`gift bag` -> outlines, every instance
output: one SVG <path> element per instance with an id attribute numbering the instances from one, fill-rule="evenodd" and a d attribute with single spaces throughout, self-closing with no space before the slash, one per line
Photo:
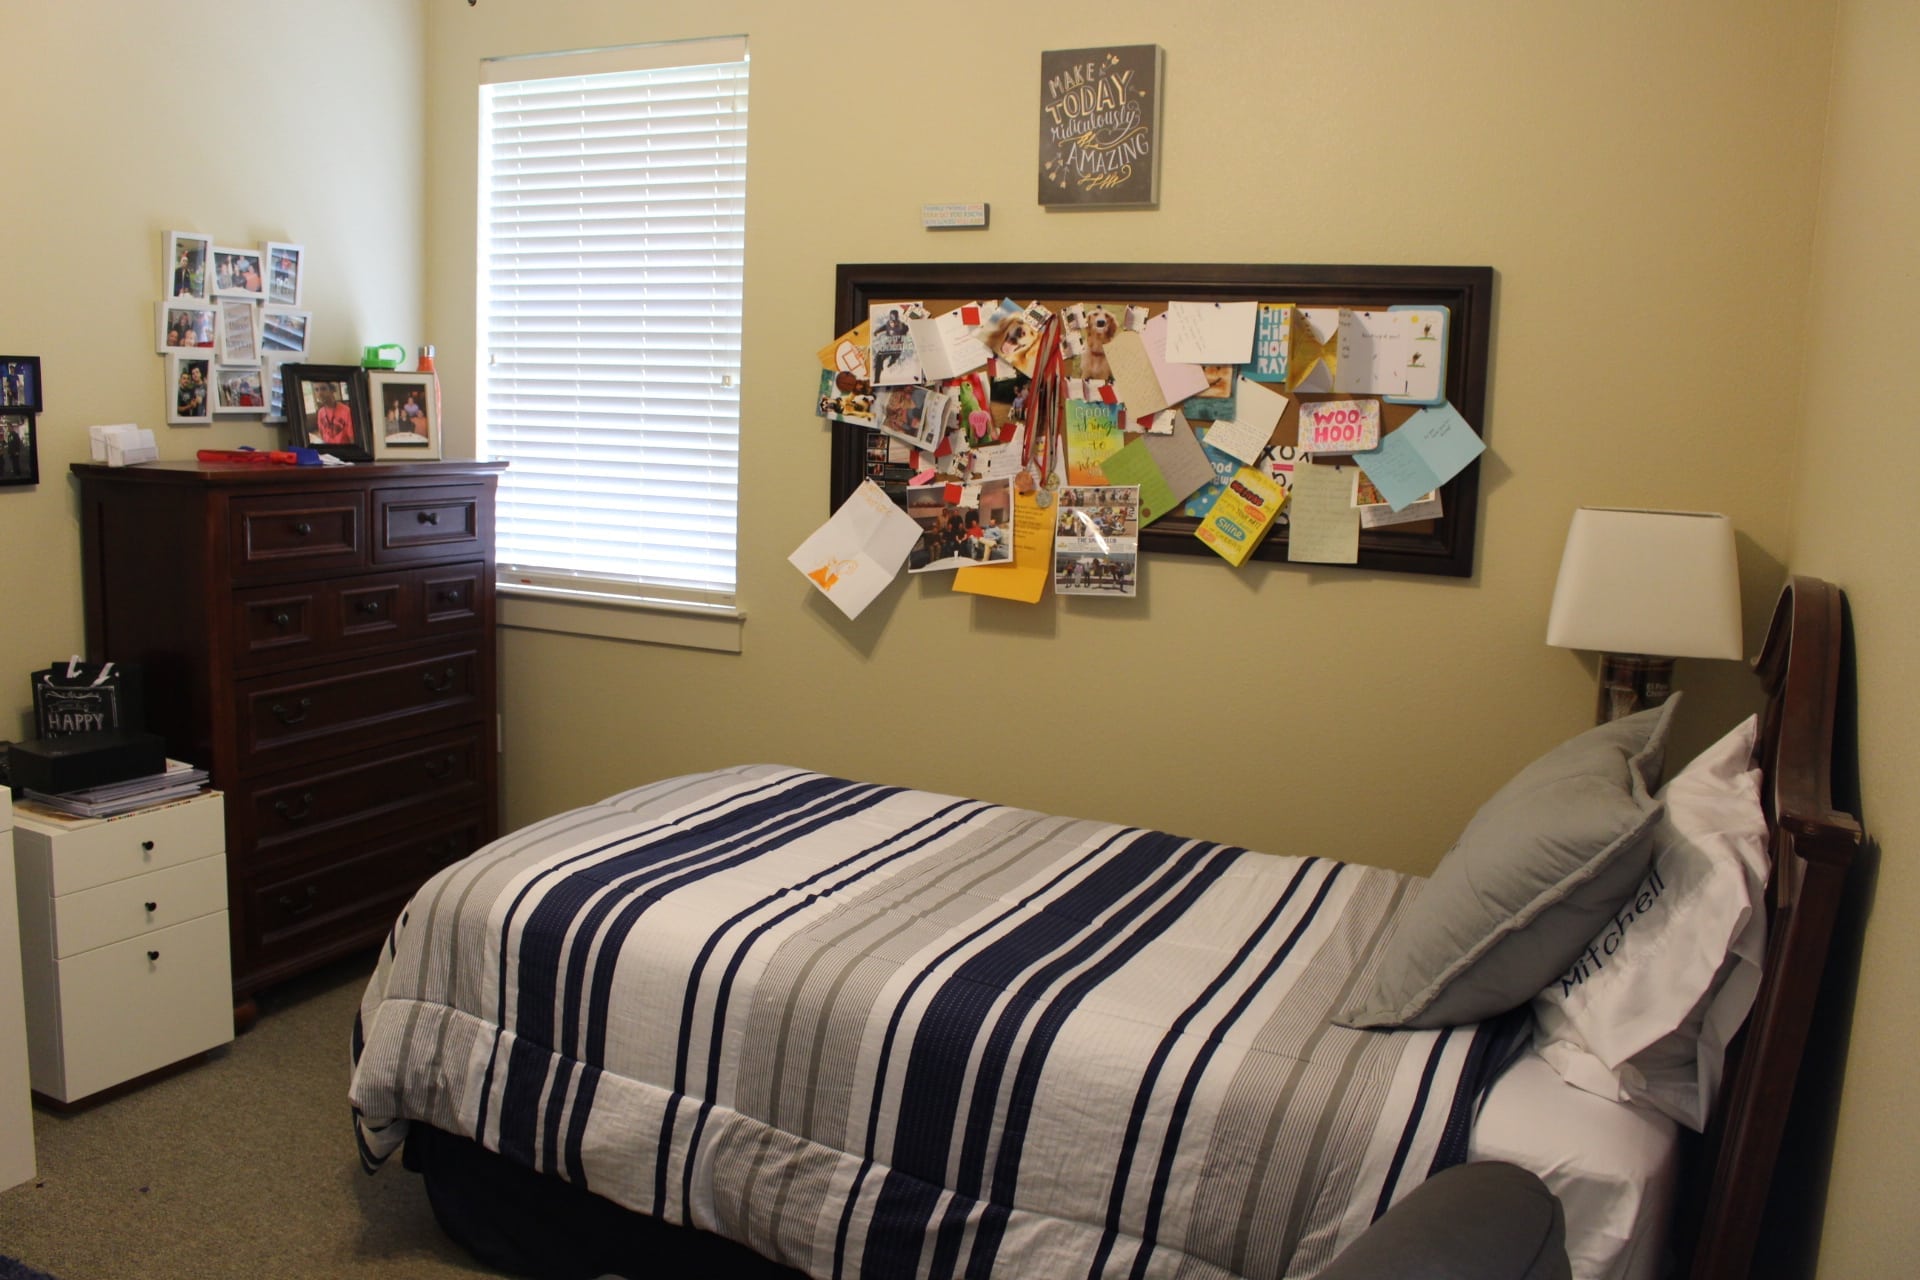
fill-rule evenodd
<path id="1" fill-rule="evenodd" d="M 84 662 L 76 656 L 67 661 L 55 663 L 31 676 L 37 731 L 40 738 L 58 738 L 77 733 L 143 729 L 139 668 L 128 664 Z"/>

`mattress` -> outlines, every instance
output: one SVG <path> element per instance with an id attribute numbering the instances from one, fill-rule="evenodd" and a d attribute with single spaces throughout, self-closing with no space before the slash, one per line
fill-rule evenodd
<path id="1" fill-rule="evenodd" d="M 1466 1158 L 1474 1106 L 1518 1037 L 1514 1021 L 1426 1031 L 1353 1031 L 1330 1023 L 1424 882 L 1395 872 L 1312 857 L 1289 857 L 768 765 L 658 782 L 515 832 L 430 880 L 396 922 L 355 1024 L 353 1099 L 364 1160 L 377 1166 L 420 1120 L 645 1213 L 724 1235 L 815 1276 L 977 1275 L 1271 1277 L 1310 1276 L 1425 1176 Z"/>

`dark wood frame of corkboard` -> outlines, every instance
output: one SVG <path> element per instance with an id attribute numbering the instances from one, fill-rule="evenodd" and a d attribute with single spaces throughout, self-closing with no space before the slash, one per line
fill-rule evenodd
<path id="1" fill-rule="evenodd" d="M 1489 431 L 1485 414 L 1494 271 L 1489 267 L 1250 265 L 915 263 L 911 264 L 842 264 L 837 267 L 834 333 L 843 333 L 867 318 L 869 305 L 890 301 L 923 300 L 935 314 L 963 302 L 1011 297 L 1022 304 L 1037 299 L 1055 308 L 1077 302 L 1152 303 L 1157 311 L 1168 301 L 1262 301 L 1381 310 L 1393 305 L 1440 305 L 1450 309 L 1446 396 L 1485 440 Z M 1480 465 L 1478 460 L 1441 488 L 1445 514 L 1439 519 L 1361 533 L 1357 566 L 1311 566 L 1460 577 L 1473 576 Z M 833 422 L 830 509 L 836 509 L 864 479 L 869 429 Z M 1141 531 L 1140 550 L 1212 557 L 1214 553 L 1194 535 L 1196 519 L 1170 516 Z M 1262 561 L 1286 562 L 1286 530 L 1277 528 L 1253 555 Z M 1392 430 L 1421 406 L 1382 403 L 1382 429 Z M 1291 404 L 1275 438 L 1295 430 L 1298 415 Z M 1308 399 L 1352 398 L 1323 394 Z"/>

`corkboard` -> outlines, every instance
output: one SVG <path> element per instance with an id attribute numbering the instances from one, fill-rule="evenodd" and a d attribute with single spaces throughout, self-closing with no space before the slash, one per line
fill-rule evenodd
<path id="1" fill-rule="evenodd" d="M 1485 405 L 1494 272 L 1488 267 L 1453 267 L 1101 264 L 843 264 L 838 267 L 833 334 L 843 333 L 867 318 L 871 304 L 920 300 L 934 315 L 965 302 L 1011 298 L 1022 305 L 1038 299 L 1054 310 L 1077 302 L 1146 303 L 1157 313 L 1169 301 L 1277 301 L 1307 306 L 1382 310 L 1395 305 L 1445 306 L 1451 312 L 1446 382 L 1447 398 L 1487 440 Z M 1480 464 L 1478 460 L 1441 488 L 1444 515 L 1439 519 L 1361 532 L 1357 565 L 1305 567 L 1469 577 L 1474 573 Z M 886 438 L 864 427 L 833 423 L 830 504 L 834 509 L 870 474 L 874 440 Z M 1215 555 L 1193 535 L 1196 519 L 1170 515 L 1141 531 L 1140 548 L 1145 553 Z M 1355 398 L 1345 395 L 1289 395 L 1290 403 L 1273 440 L 1291 444 L 1298 428 L 1298 401 Z M 1278 527 L 1253 555 L 1256 560 L 1286 563 L 1286 529 Z M 1422 406 L 1382 403 L 1382 430 L 1395 430 Z"/>

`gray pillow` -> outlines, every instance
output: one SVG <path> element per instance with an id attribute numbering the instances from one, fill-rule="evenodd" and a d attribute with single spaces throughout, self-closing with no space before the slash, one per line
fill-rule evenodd
<path id="1" fill-rule="evenodd" d="M 1587 730 L 1528 765 L 1480 808 L 1388 938 L 1369 983 L 1335 1018 L 1350 1027 L 1440 1027 L 1481 1020 L 1525 1003 L 1565 970 L 1644 877 L 1651 855 L 1651 831 L 1663 808 L 1656 798 L 1675 695 L 1662 705 Z"/>

